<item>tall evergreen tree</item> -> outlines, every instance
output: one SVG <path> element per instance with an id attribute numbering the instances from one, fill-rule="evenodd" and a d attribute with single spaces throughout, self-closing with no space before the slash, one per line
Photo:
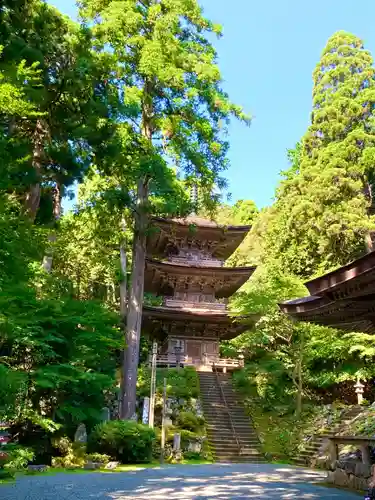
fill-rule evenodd
<path id="1" fill-rule="evenodd" d="M 277 251 L 277 255 L 290 270 L 302 276 L 308 276 L 345 263 L 365 251 L 365 239 L 374 222 L 369 215 L 369 209 L 372 204 L 372 185 L 374 180 L 375 150 L 374 120 L 375 112 L 375 71 L 371 54 L 364 48 L 361 40 L 349 33 L 338 32 L 331 37 L 314 72 L 313 105 L 311 124 L 298 149 L 290 157 L 293 166 L 278 190 L 276 203 L 273 209 L 274 215 L 270 228 L 270 245 Z"/>
<path id="2" fill-rule="evenodd" d="M 82 13 L 88 21 L 96 23 L 95 33 L 104 50 L 110 46 L 118 60 L 117 74 L 125 86 L 122 90 L 126 102 L 133 113 L 130 123 L 133 132 L 140 137 L 141 153 L 138 160 L 137 189 L 134 217 L 134 243 L 132 276 L 127 313 L 127 329 L 123 376 L 124 386 L 122 417 L 132 417 L 135 411 L 136 384 L 142 309 L 147 226 L 150 209 L 149 192 L 152 184 L 165 184 L 167 159 L 179 167 L 188 182 L 200 184 L 201 191 L 212 192 L 211 188 L 215 184 L 222 186 L 221 172 L 227 165 L 226 154 L 228 147 L 224 134 L 225 124 L 231 114 L 246 120 L 240 108 L 232 104 L 221 88 L 221 78 L 216 62 L 216 52 L 206 36 L 211 33 L 220 34 L 220 28 L 204 18 L 197 0 L 125 0 L 121 1 L 95 0 L 81 0 Z"/>

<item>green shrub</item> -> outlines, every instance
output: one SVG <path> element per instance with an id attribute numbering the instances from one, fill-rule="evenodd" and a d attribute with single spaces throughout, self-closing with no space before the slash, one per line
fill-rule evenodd
<path id="1" fill-rule="evenodd" d="M 185 451 L 183 454 L 184 459 L 189 460 L 201 460 L 202 458 L 202 457 L 201 453 L 197 452 L 193 452 Z"/>
<path id="2" fill-rule="evenodd" d="M 88 451 L 91 453 L 99 453 L 109 455 L 110 457 L 123 463 L 139 463 L 150 462 L 152 457 L 152 448 L 155 437 L 155 431 L 148 426 L 131 421 L 116 420 L 112 421 L 104 422 L 96 426 L 89 437 L 88 444 Z"/>
<path id="3" fill-rule="evenodd" d="M 26 468 L 29 463 L 34 459 L 34 455 L 33 451 L 27 448 L 18 445 L 12 444 L 7 444 L 9 445 L 2 446 L 0 456 L 0 478 L 13 477 L 16 472 Z"/>
<path id="4" fill-rule="evenodd" d="M 86 448 L 85 444 L 77 442 L 72 442 L 68 437 L 64 436 L 57 439 L 53 440 L 53 447 L 55 448 L 60 452 L 61 456 L 53 457 L 52 460 L 52 467 L 71 468 L 78 468 L 83 466 L 85 462 Z"/>
<path id="5" fill-rule="evenodd" d="M 178 414 L 177 419 L 177 425 L 182 429 L 189 430 L 193 432 L 197 432 L 201 430 L 204 425 L 204 419 L 198 416 L 194 413 L 190 411 L 183 411 Z"/>
<path id="6" fill-rule="evenodd" d="M 201 436 L 198 434 L 189 430 L 182 429 L 179 432 L 181 436 L 181 445 L 182 449 L 186 449 L 188 446 L 189 442 L 201 440 Z"/>
<path id="7" fill-rule="evenodd" d="M 86 460 L 91 462 L 102 463 L 106 466 L 109 462 L 111 457 L 109 455 L 97 453 L 86 454 Z"/>

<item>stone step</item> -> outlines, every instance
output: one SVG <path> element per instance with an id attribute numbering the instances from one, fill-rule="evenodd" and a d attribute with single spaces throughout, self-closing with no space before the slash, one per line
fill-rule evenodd
<path id="1" fill-rule="evenodd" d="M 224 445 L 236 443 L 235 436 L 232 435 L 225 438 L 226 439 L 221 439 L 214 436 L 209 436 L 210 440 L 211 443 L 222 444 L 226 444 Z M 245 439 L 244 437 L 240 436 L 237 435 L 237 439 L 238 439 L 242 446 L 251 448 L 259 446 L 259 440 L 253 439 Z"/>
<path id="2" fill-rule="evenodd" d="M 233 435 L 233 434 L 232 430 L 228 431 L 227 431 L 219 429 L 216 431 L 212 431 L 214 430 L 207 431 L 207 434 L 210 439 L 214 438 L 222 440 L 231 439 Z M 259 442 L 258 437 L 253 433 L 245 433 L 237 432 L 236 430 L 236 433 L 237 437 L 243 439 L 244 441 Z"/>
<path id="3" fill-rule="evenodd" d="M 233 434 L 224 436 L 224 437 L 212 435 L 209 434 L 207 437 L 209 438 L 210 442 L 222 442 L 226 443 L 230 442 L 235 441 L 235 437 Z M 259 441 L 256 437 L 246 436 L 241 435 L 237 434 L 237 438 L 245 445 L 259 445 Z"/>
<path id="4" fill-rule="evenodd" d="M 233 456 L 220 456 L 216 458 L 216 462 L 223 463 L 229 462 L 232 463 L 266 463 L 265 459 L 261 456 L 257 457 L 234 456 Z"/>
<path id="5" fill-rule="evenodd" d="M 207 432 L 207 436 L 211 441 L 215 439 L 215 440 L 220 441 L 229 441 L 236 438 L 232 432 L 223 433 L 225 432 Z M 237 438 L 247 443 L 259 443 L 259 440 L 256 435 L 252 434 L 245 434 L 236 432 L 236 434 Z"/>
<path id="6" fill-rule="evenodd" d="M 231 377 L 227 374 L 219 376 L 219 381 L 221 385 L 221 390 L 215 373 L 199 373 L 201 393 L 201 398 L 203 413 L 206 421 L 206 425 L 208 441 L 215 460 L 221 462 L 246 462 L 261 463 L 265 462 L 264 458 L 259 451 L 259 440 L 252 426 L 251 419 L 247 416 L 240 399 L 233 389 L 231 383 Z M 239 452 L 236 435 L 242 450 L 241 455 Z M 235 434 L 233 433 L 232 424 L 235 430 Z M 223 398 L 222 390 L 224 394 Z"/>

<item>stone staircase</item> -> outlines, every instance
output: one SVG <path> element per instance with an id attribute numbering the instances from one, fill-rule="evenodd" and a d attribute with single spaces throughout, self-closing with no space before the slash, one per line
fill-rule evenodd
<path id="1" fill-rule="evenodd" d="M 260 446 L 259 441 L 249 418 L 246 414 L 243 406 L 234 392 L 229 374 L 210 372 L 198 372 L 200 381 L 201 397 L 203 411 L 206 422 L 207 435 L 210 447 L 215 461 L 220 462 L 246 462 L 259 463 L 266 461 L 259 450 Z"/>
<path id="2" fill-rule="evenodd" d="M 343 412 L 339 421 L 333 424 L 324 431 L 318 434 L 312 436 L 312 439 L 306 443 L 304 447 L 293 461 L 296 465 L 305 466 L 314 466 L 317 458 L 324 445 L 325 440 L 334 435 L 341 433 L 350 422 L 363 412 L 364 408 L 360 406 L 354 406 Z"/>

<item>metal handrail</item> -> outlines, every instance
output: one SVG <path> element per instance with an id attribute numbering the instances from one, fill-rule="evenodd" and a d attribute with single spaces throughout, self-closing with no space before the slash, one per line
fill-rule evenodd
<path id="1" fill-rule="evenodd" d="M 213 364 L 213 369 L 216 375 L 216 377 L 217 383 L 220 389 L 221 394 L 229 419 L 232 431 L 235 438 L 239 452 L 240 456 L 242 452 L 242 448 L 236 432 L 234 426 L 232 418 L 229 409 L 228 405 L 226 401 L 225 395 L 220 382 L 215 364 L 214 362 Z"/>

